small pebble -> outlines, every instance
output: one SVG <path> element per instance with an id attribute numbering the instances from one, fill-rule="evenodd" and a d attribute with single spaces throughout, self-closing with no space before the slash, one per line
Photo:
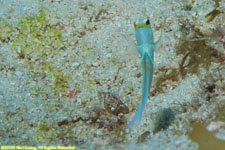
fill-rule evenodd
<path id="1" fill-rule="evenodd" d="M 225 128 L 225 123 L 221 121 L 216 121 L 218 122 L 212 122 L 207 126 L 207 130 L 211 132 L 217 131 L 222 128 Z"/>
<path id="2" fill-rule="evenodd" d="M 216 138 L 220 139 L 221 140 L 225 141 L 225 129 L 220 129 L 216 134 Z"/>

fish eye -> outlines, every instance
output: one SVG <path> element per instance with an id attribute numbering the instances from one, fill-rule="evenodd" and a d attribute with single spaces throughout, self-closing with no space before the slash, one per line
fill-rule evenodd
<path id="1" fill-rule="evenodd" d="M 147 25 L 151 24 L 150 23 L 149 19 L 147 19 L 146 24 Z"/>

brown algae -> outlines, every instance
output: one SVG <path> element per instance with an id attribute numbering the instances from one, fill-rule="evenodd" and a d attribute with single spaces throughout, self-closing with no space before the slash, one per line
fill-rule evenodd
<path id="1" fill-rule="evenodd" d="M 184 55 L 182 60 L 179 66 L 179 71 L 182 77 L 184 78 L 188 73 L 193 74 L 199 74 L 199 71 L 200 67 L 205 67 L 207 70 L 209 66 L 210 66 L 212 62 L 218 62 L 217 58 L 216 60 L 217 54 L 217 53 L 215 49 L 211 47 L 206 44 L 206 40 L 181 40 L 179 45 L 177 53 L 179 54 L 183 54 Z"/>

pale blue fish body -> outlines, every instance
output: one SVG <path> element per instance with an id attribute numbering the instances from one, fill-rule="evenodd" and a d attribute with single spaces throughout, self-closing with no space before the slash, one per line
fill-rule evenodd
<path id="1" fill-rule="evenodd" d="M 154 58 L 153 60 L 154 52 L 156 46 L 153 40 L 153 32 L 148 19 L 141 19 L 137 20 L 138 21 L 134 23 L 136 35 L 137 45 L 137 49 L 141 56 L 142 70 L 142 97 L 141 102 L 135 115 L 131 121 L 129 123 L 127 127 L 129 128 L 136 127 L 140 124 L 142 117 L 142 113 L 144 109 L 148 99 L 149 92 L 151 87 L 153 75 L 153 70 L 154 62 L 153 64 Z"/>

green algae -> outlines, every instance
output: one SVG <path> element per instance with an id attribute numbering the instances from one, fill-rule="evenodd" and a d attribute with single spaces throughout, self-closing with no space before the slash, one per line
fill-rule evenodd
<path id="1" fill-rule="evenodd" d="M 53 141 L 57 142 L 56 141 L 58 140 L 56 131 L 53 127 L 52 129 L 52 125 L 48 124 L 43 121 L 40 121 L 39 123 L 38 130 L 37 130 L 35 135 L 38 140 L 45 143 L 49 144 Z"/>
<path id="2" fill-rule="evenodd" d="M 12 45 L 15 49 L 17 53 L 23 53 L 25 59 L 28 60 L 32 59 L 33 60 L 46 59 L 55 55 L 60 50 L 64 47 L 64 44 L 61 35 L 61 31 L 56 29 L 55 28 L 55 27 L 50 25 L 48 22 L 50 15 L 49 11 L 45 8 L 41 6 L 39 16 L 28 18 L 30 17 L 25 17 L 20 20 L 18 24 L 18 33 L 15 39 L 12 43 Z"/>
<path id="3" fill-rule="evenodd" d="M 89 90 L 90 91 L 96 91 L 96 85 L 95 81 L 89 78 L 90 77 L 85 77 L 84 79 L 88 82 L 84 84 L 84 88 Z"/>
<path id="4" fill-rule="evenodd" d="M 15 51 L 20 59 L 24 59 L 28 68 L 34 75 L 36 77 L 50 81 L 50 83 L 45 85 L 47 87 L 53 89 L 55 94 L 58 93 L 64 93 L 64 95 L 69 91 L 68 87 L 69 77 L 68 75 L 64 75 L 62 69 L 52 66 L 53 63 L 49 61 L 49 58 L 53 58 L 61 50 L 65 47 L 63 41 L 60 30 L 59 30 L 54 26 L 49 24 L 50 15 L 51 15 L 50 11 L 46 7 L 41 7 L 38 16 L 32 17 L 27 17 L 21 18 L 18 24 L 14 29 L 14 33 L 15 32 L 19 33 L 15 37 L 12 42 L 12 46 L 14 47 Z M 0 28 L 3 26 L 5 28 L 6 36 L 4 33 L 0 39 L 6 39 L 8 35 L 7 33 L 12 32 L 13 28 L 9 25 L 5 25 L 1 23 Z M 39 96 L 46 95 L 45 90 L 39 87 L 32 88 L 37 92 Z"/>
<path id="5" fill-rule="evenodd" d="M 6 23 L 5 22 L 4 20 L 0 18 L 0 45 L 2 43 L 6 43 L 10 41 L 11 34 L 13 30 L 13 27 L 10 25 Z"/>
<path id="6" fill-rule="evenodd" d="M 64 74 L 61 68 L 53 67 L 52 63 L 41 63 L 40 66 L 31 65 L 29 69 L 36 77 L 44 79 L 49 81 L 51 83 L 45 85 L 48 89 L 52 89 L 55 95 L 60 93 L 64 95 L 62 96 L 66 96 L 69 91 L 69 85 L 68 87 L 69 81 L 69 76 Z M 34 91 L 40 96 L 44 96 L 49 94 L 48 92 L 47 94 L 45 88 L 41 87 L 34 87 Z"/>
<path id="7" fill-rule="evenodd" d="M 68 87 L 69 89 L 68 85 L 69 81 L 69 77 L 67 75 L 63 75 L 63 74 L 62 70 L 58 68 L 54 68 L 53 73 L 53 77 L 54 79 L 53 84 L 53 88 L 59 92 L 62 92 L 61 90 L 65 90 L 63 92 L 66 93 L 68 93 Z"/>

